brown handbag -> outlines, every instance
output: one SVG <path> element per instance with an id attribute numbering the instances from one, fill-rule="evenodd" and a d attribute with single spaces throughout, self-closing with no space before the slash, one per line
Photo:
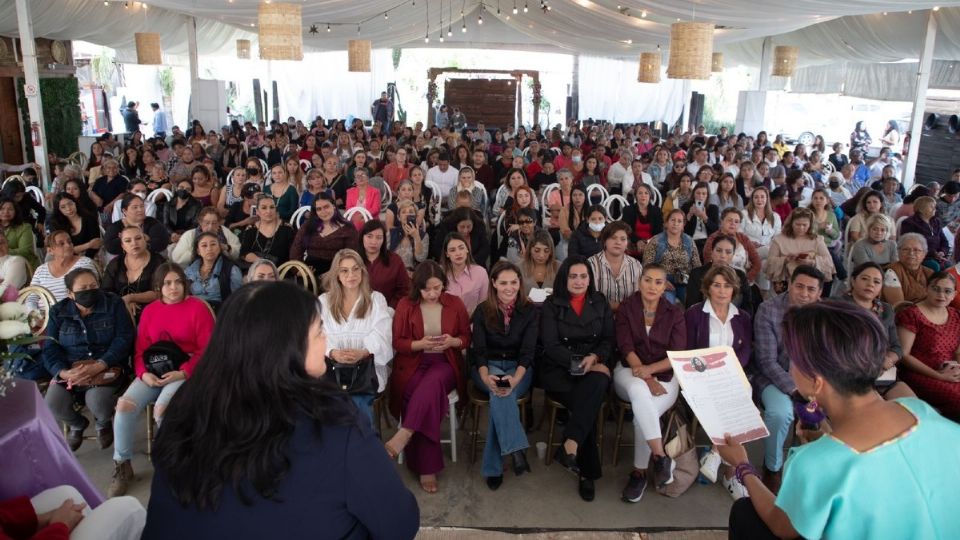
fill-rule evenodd
<path id="1" fill-rule="evenodd" d="M 89 383 L 83 386 L 106 386 L 116 384 L 121 378 L 123 372 L 121 367 L 109 367 L 92 378 Z M 94 364 L 100 362 L 97 360 L 81 360 L 73 362 L 71 369 Z"/>

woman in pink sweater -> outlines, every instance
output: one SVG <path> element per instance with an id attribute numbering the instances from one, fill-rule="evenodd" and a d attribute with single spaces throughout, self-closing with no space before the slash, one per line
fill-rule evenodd
<path id="1" fill-rule="evenodd" d="M 156 422 L 160 423 L 164 411 L 176 391 L 192 373 L 208 342 L 214 326 L 214 317 L 208 306 L 201 300 L 188 295 L 187 277 L 179 265 L 167 262 L 159 266 L 153 276 L 153 287 L 161 297 L 145 308 L 140 319 L 135 348 L 134 365 L 136 378 L 118 401 L 114 421 L 114 451 L 115 471 L 108 493 L 109 497 L 124 495 L 133 477 L 131 462 L 134 433 L 139 413 L 150 403 L 155 403 L 154 411 Z M 164 355 L 169 362 L 163 366 Z"/>

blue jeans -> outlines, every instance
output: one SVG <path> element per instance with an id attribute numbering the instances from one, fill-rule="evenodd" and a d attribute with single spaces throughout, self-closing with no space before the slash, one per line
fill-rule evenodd
<path id="1" fill-rule="evenodd" d="M 150 403 L 155 402 L 156 406 L 163 408 L 167 406 L 175 393 L 185 381 L 181 380 L 159 387 L 151 387 L 138 378 L 127 388 L 117 404 L 117 410 L 114 416 L 114 460 L 119 462 L 132 459 L 133 453 L 134 430 L 137 424 L 136 420 L 139 415 Z M 133 410 L 123 411 L 125 399 L 134 404 Z M 161 417 L 156 415 L 155 420 L 159 426 Z"/>
<path id="2" fill-rule="evenodd" d="M 784 447 L 794 416 L 793 402 L 790 397 L 782 392 L 775 385 L 770 384 L 761 391 L 761 400 L 764 407 L 763 420 L 770 434 L 764 441 L 764 466 L 769 470 L 775 472 L 781 470 L 784 460 Z"/>
<path id="3" fill-rule="evenodd" d="M 374 427 L 373 412 L 372 405 L 376 396 L 373 394 L 351 394 L 350 397 L 360 412 L 362 418 L 366 418 L 369 422 L 369 426 Z"/>
<path id="4" fill-rule="evenodd" d="M 503 456 L 528 448 L 529 444 L 521 421 L 517 400 L 528 392 L 532 381 L 532 369 L 527 369 L 519 384 L 505 398 L 490 393 L 489 389 L 480 378 L 479 370 L 471 369 L 471 375 L 475 386 L 487 394 L 489 399 L 489 414 L 488 431 L 483 456 L 481 472 L 484 477 L 502 476 L 503 472 Z M 516 370 L 516 362 L 507 360 L 493 360 L 488 362 L 488 372 L 493 375 L 513 375 Z"/>

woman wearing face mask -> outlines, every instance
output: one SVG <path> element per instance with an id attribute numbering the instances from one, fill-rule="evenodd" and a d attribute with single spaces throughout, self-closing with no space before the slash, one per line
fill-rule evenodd
<path id="1" fill-rule="evenodd" d="M 86 268 L 76 268 L 63 278 L 69 295 L 50 308 L 46 335 L 52 338 L 41 348 L 44 367 L 54 377 L 45 396 L 45 401 L 56 419 L 67 426 L 66 441 L 71 450 L 76 451 L 84 441 L 83 435 L 90 422 L 73 407 L 79 398 L 92 413 L 96 420 L 97 438 L 101 449 L 108 448 L 113 442 L 112 418 L 114 413 L 119 384 L 125 379 L 121 374 L 133 349 L 134 325 L 122 299 L 114 294 L 102 291 L 95 272 Z"/>
<path id="2" fill-rule="evenodd" d="M 227 145 L 221 157 L 221 169 L 225 171 L 229 171 L 241 166 L 246 160 L 246 155 L 236 136 L 230 136 L 227 140 Z"/>
<path id="3" fill-rule="evenodd" d="M 165 261 L 162 256 L 148 250 L 146 236 L 138 227 L 130 226 L 121 231 L 119 238 L 124 254 L 111 260 L 104 270 L 102 287 L 106 291 L 113 292 L 121 297 L 130 314 L 138 319 L 142 308 L 157 298 L 157 294 L 152 285 L 153 272 Z"/>
<path id="4" fill-rule="evenodd" d="M 165 204 L 164 217 L 164 224 L 171 233 L 171 242 L 175 243 L 185 231 L 195 228 L 197 225 L 200 211 L 204 207 L 201 201 L 193 196 L 194 186 L 192 181 L 185 179 L 177 183 L 175 194 L 176 199 L 174 204 Z"/>
<path id="5" fill-rule="evenodd" d="M 210 338 L 214 325 L 214 318 L 205 304 L 188 294 L 188 282 L 182 267 L 172 263 L 165 263 L 159 266 L 151 278 L 159 299 L 146 306 L 138 326 L 133 363 L 136 378 L 118 400 L 114 430 L 115 443 L 113 457 L 115 469 L 108 493 L 110 498 L 125 495 L 134 477 L 132 465 L 134 433 L 139 415 L 150 403 L 154 403 L 154 416 L 158 426 L 172 397 L 193 372 Z M 162 371 L 145 364 L 145 357 L 149 358 L 152 346 L 161 341 L 172 342 L 187 358 L 178 366 L 170 366 Z"/>
<path id="6" fill-rule="evenodd" d="M 443 468 L 443 456 L 440 440 L 440 425 L 448 406 L 447 395 L 455 389 L 462 395 L 466 395 L 465 377 L 461 370 L 463 350 L 470 347 L 470 319 L 463 302 L 455 295 L 443 291 L 447 286 L 446 272 L 436 262 L 428 260 L 420 264 L 414 272 L 410 296 L 401 300 L 393 320 L 393 344 L 396 354 L 390 380 L 390 409 L 395 418 L 402 418 L 399 431 L 384 445 L 392 459 L 404 452 L 408 467 L 419 476 L 419 483 L 425 492 L 432 494 L 438 491 L 437 475 Z"/>
<path id="7" fill-rule="evenodd" d="M 138 227 L 149 239 L 149 250 L 154 253 L 163 253 L 170 244 L 170 236 L 165 226 L 157 219 L 146 215 L 145 202 L 141 197 L 128 192 L 120 201 L 123 218 L 107 227 L 103 237 L 104 245 L 108 253 L 115 255 L 122 254 L 120 234 L 122 230 L 128 227 Z"/>
<path id="8" fill-rule="evenodd" d="M 96 215 L 83 213 L 76 201 L 71 195 L 62 192 L 57 194 L 53 201 L 53 210 L 47 224 L 48 234 L 53 231 L 59 230 L 68 232 L 76 253 L 92 258 L 96 256 L 103 244 L 99 222 Z"/>
<path id="9" fill-rule="evenodd" d="M 586 214 L 586 220 L 580 223 L 579 227 L 572 235 L 569 241 L 567 256 L 578 255 L 587 258 L 594 255 L 602 250 L 602 245 L 600 242 L 601 233 L 606 225 L 607 219 L 605 210 L 600 205 L 595 205 L 588 208 Z"/>
<path id="10" fill-rule="evenodd" d="M 898 335 L 893 307 L 879 299 L 883 284 L 883 268 L 874 262 L 866 262 L 855 267 L 851 272 L 849 280 L 849 290 L 841 296 L 841 299 L 851 302 L 873 313 L 887 330 L 888 344 L 884 357 L 883 367 L 884 371 L 890 370 L 896 366 L 902 358 L 903 352 Z M 896 369 L 880 378 L 874 384 L 875 389 L 888 401 L 899 398 L 916 396 L 904 382 L 896 380 Z"/>

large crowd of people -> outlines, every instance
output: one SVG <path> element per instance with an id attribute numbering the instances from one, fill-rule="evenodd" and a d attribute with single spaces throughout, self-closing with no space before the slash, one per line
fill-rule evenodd
<path id="1" fill-rule="evenodd" d="M 427 494 L 440 492 L 442 423 L 455 390 L 464 404 L 472 391 L 488 400 L 490 413 L 480 473 L 492 491 L 501 487 L 507 459 L 517 477 L 531 471 L 526 452 L 530 445 L 517 403 L 538 388 L 566 415 L 552 459 L 576 475 L 578 496 L 590 502 L 602 472 L 598 420 L 613 398 L 629 404 L 636 446 L 621 499 L 639 503 L 648 485 L 661 488 L 674 482 L 676 463 L 666 450 L 660 421 L 683 399 L 666 351 L 730 345 L 747 374 L 768 430 L 761 468 L 753 468 L 735 442 L 717 447 L 726 464 L 719 479 L 735 501 L 730 531 L 749 539 L 764 534 L 841 537 L 853 523 L 883 538 L 906 525 L 888 521 L 895 514 L 948 538 L 958 523 L 937 530 L 937 512 L 960 476 L 960 466 L 936 456 L 934 447 L 960 438 L 960 415 L 960 248 L 950 240 L 960 227 L 960 174 L 905 191 L 899 186 L 896 148 L 888 144 L 873 158 L 858 126 L 849 145 L 787 145 L 781 136 L 651 130 L 651 126 L 572 121 L 552 129 L 470 127 L 456 108 L 433 126 L 333 121 L 236 123 L 209 132 L 197 121 L 167 137 L 131 136 L 124 145 L 107 133 L 91 146 L 86 165 L 58 164 L 52 197 L 38 204 L 12 181 L 0 196 L 0 280 L 9 287 L 41 286 L 54 295 L 38 366 L 20 360 L 21 375 L 49 382 L 45 398 L 75 451 L 91 423 L 75 404 L 90 410 L 100 448 L 114 447 L 111 497 L 124 495 L 135 478 L 131 463 L 135 419 L 149 404 L 160 427 L 154 451 L 156 472 L 144 538 L 163 538 L 184 526 L 211 534 L 299 535 L 300 515 L 322 516 L 332 536 L 363 527 L 372 535 L 409 536 L 416 531 L 416 503 L 395 477 L 386 458 L 401 458 Z M 290 283 L 275 283 L 288 260 L 304 263 L 320 285 L 319 301 Z M 385 443 L 375 442 L 374 402 L 380 398 L 400 427 Z M 816 428 L 803 424 L 803 446 L 785 459 L 801 409 L 826 415 Z M 893 497 L 895 472 L 910 470 L 910 498 Z M 895 446 L 917 469 L 888 453 L 868 463 L 855 457 Z M 324 507 L 316 506 L 314 476 L 324 476 Z M 258 498 L 285 502 L 249 512 L 245 505 Z M 297 446 L 297 459 L 284 459 L 286 446 Z M 833 474 L 802 472 L 825 465 Z M 858 496 L 883 504 L 855 504 Z"/>

